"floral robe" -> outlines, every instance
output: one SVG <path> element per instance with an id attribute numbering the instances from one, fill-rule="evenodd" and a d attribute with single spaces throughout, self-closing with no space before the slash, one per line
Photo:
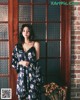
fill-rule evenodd
<path id="1" fill-rule="evenodd" d="M 39 65 L 39 60 L 36 60 L 36 51 L 34 47 L 32 47 L 26 52 L 23 50 L 18 49 L 17 45 L 16 44 L 12 54 L 12 67 L 16 69 L 18 76 L 17 80 L 16 93 L 18 96 L 19 100 L 40 100 L 40 94 L 41 78 L 41 67 Z M 31 63 L 27 66 L 23 66 L 18 64 L 19 60 L 20 61 L 22 60 L 28 61 Z"/>

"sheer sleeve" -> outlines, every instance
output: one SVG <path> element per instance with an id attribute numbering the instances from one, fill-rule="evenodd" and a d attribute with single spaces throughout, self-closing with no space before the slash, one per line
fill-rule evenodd
<path id="1" fill-rule="evenodd" d="M 36 80 L 37 84 L 36 82 L 37 86 L 41 86 L 42 83 L 41 72 L 40 60 L 38 60 L 40 59 L 36 60 Z"/>
<path id="2" fill-rule="evenodd" d="M 16 45 L 12 53 L 12 67 L 16 69 L 17 73 L 19 72 L 19 67 L 17 55 L 17 47 Z"/>
<path id="3" fill-rule="evenodd" d="M 29 66 L 33 68 L 31 69 L 33 69 L 35 73 L 36 84 L 40 89 L 40 87 L 42 84 L 41 69 L 40 63 L 40 59 L 39 59 L 35 61 L 31 61 Z"/>

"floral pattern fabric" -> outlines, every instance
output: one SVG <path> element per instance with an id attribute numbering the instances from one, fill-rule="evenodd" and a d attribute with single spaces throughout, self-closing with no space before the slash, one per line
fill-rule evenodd
<path id="1" fill-rule="evenodd" d="M 36 51 L 34 47 L 32 47 L 26 52 L 25 52 L 22 50 L 18 49 L 17 45 L 16 44 L 12 54 L 12 67 L 16 69 L 18 76 L 17 80 L 16 93 L 18 95 L 18 99 L 21 100 L 40 100 L 40 94 L 41 78 L 41 68 L 39 64 L 39 60 L 36 60 Z M 22 60 L 28 61 L 30 62 L 28 66 L 23 66 L 18 64 L 19 60 L 20 61 Z"/>

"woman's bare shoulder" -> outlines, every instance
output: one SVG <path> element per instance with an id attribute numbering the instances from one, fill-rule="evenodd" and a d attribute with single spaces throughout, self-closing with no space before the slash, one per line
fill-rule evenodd
<path id="1" fill-rule="evenodd" d="M 39 47 L 40 45 L 41 44 L 37 41 L 34 42 L 34 47 Z"/>

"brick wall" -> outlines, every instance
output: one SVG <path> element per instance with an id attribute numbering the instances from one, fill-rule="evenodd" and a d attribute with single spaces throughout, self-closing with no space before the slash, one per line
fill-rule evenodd
<path id="1" fill-rule="evenodd" d="M 72 10 L 71 8 L 71 14 L 72 12 L 71 17 L 71 24 L 72 28 L 71 31 L 72 29 L 71 36 L 71 59 L 72 57 L 71 62 L 71 100 L 80 100 L 80 0 L 74 0 L 74 2 L 79 2 L 79 5 L 77 5 L 71 6 Z"/>

